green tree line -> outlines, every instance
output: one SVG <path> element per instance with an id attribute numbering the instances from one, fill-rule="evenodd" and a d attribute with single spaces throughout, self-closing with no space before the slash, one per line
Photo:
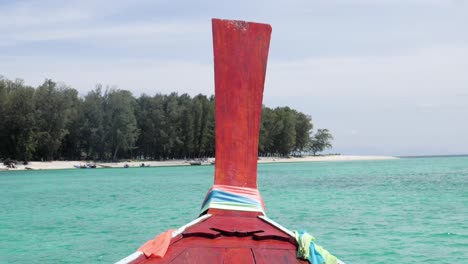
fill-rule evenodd
<path id="1" fill-rule="evenodd" d="M 168 95 L 158 94 L 153 96 L 145 95 L 136 98 L 128 91 L 108 88 L 104 89 L 99 85 L 81 98 L 75 89 L 47 80 L 37 88 L 25 85 L 22 80 L 11 81 L 0 77 L 0 159 L 10 158 L 24 161 L 35 160 L 97 160 L 142 159 L 160 160 L 178 158 L 190 158 L 213 157 L 215 153 L 215 135 L 214 96 L 207 97 L 201 94 L 192 97 L 186 94 L 172 93 Z M 332 137 L 328 130 L 320 130 L 312 136 L 313 125 L 310 116 L 287 107 L 280 107 L 273 109 L 263 106 L 259 146 L 259 154 L 267 156 L 277 155 L 282 156 L 309 151 L 314 154 L 331 147 L 330 141 Z"/>

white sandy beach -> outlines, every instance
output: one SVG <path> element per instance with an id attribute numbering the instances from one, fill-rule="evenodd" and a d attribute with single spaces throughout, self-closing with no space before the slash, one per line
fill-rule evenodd
<path id="1" fill-rule="evenodd" d="M 306 162 L 340 161 L 352 161 L 375 160 L 381 160 L 398 159 L 397 157 L 387 156 L 359 156 L 337 155 L 329 155 L 325 156 L 315 156 L 293 157 L 288 158 L 266 157 L 260 157 L 257 163 L 273 163 Z M 33 161 L 26 165 L 17 165 L 17 168 L 7 169 L 4 165 L 0 165 L 0 170 L 43 170 L 66 169 L 75 169 L 74 165 L 87 164 L 83 161 L 59 161 L 43 162 Z M 138 161 L 118 162 L 114 163 L 108 162 L 96 162 L 96 168 L 124 168 L 126 163 L 129 167 L 138 167 L 143 163 L 147 166 L 151 167 L 168 166 L 190 166 L 190 160 L 171 160 L 167 161 Z M 216 159 L 210 158 L 202 162 L 202 165 L 209 165 Z"/>
<path id="2" fill-rule="evenodd" d="M 275 158 L 273 157 L 269 158 L 261 157 L 258 163 L 269 163 L 278 162 L 282 163 L 289 162 L 311 162 L 334 161 L 353 161 L 376 160 L 381 160 L 398 159 L 397 157 L 389 156 L 363 156 L 341 155 L 327 155 L 325 156 L 305 156 L 301 157 L 281 158 Z"/>

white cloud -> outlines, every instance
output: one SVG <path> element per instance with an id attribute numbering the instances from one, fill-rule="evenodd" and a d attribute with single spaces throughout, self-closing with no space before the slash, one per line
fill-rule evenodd
<path id="1" fill-rule="evenodd" d="M 141 9 L 147 1 L 136 1 L 139 3 L 125 1 L 26 1 L 7 5 L 0 5 L 0 32 L 1 36 L 0 45 L 11 46 L 32 42 L 66 40 L 92 42 L 98 40 L 131 39 L 144 42 L 156 38 L 161 41 L 165 37 L 175 35 L 194 34 L 210 31 L 209 20 L 205 23 L 201 23 L 188 19 L 168 20 L 160 21 L 156 15 L 153 19 L 144 16 L 140 18 L 134 14 L 126 19 L 126 11 L 140 4 Z M 159 3 L 154 1 L 153 8 L 157 7 Z"/>
<path id="2" fill-rule="evenodd" d="M 332 96 L 336 95 L 347 96 L 351 95 L 366 96 L 403 96 L 415 98 L 421 96 L 443 96 L 449 94 L 458 94 L 465 91 L 468 80 L 468 47 L 440 47 L 429 49 L 423 49 L 413 54 L 402 55 L 368 56 L 357 56 L 307 58 L 300 60 L 283 62 L 279 61 L 271 61 L 267 80 L 276 96 L 280 95 L 285 86 L 292 93 L 302 96 Z"/>
<path id="3" fill-rule="evenodd" d="M 92 18 L 91 14 L 74 8 L 66 7 L 56 7 L 37 5 L 33 5 L 30 3 L 21 3 L 21 2 L 16 5 L 5 7 L 0 10 L 2 14 L 0 17 L 0 29 L 7 30 L 15 30 L 23 28 L 32 27 L 36 28 L 40 27 L 49 26 L 60 25 L 64 23 L 79 22 Z"/>
<path id="4" fill-rule="evenodd" d="M 147 42 L 156 39 L 162 43 L 166 37 L 177 35 L 181 36 L 188 34 L 206 33 L 210 31 L 208 26 L 195 23 L 167 23 L 145 22 L 139 23 L 116 24 L 110 25 L 103 25 L 92 27 L 58 27 L 51 29 L 40 29 L 26 30 L 6 33 L 0 42 L 0 45 L 8 46 L 19 44 L 17 43 L 44 41 L 67 40 L 80 41 L 84 40 L 89 43 L 98 40 L 109 42 L 116 39 L 137 41 L 142 42 Z"/>

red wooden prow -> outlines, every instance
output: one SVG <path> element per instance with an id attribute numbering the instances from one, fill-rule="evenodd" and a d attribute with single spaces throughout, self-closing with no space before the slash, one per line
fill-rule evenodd
<path id="1" fill-rule="evenodd" d="M 215 76 L 216 145 L 215 185 L 227 185 L 245 188 L 228 188 L 253 191 L 257 195 L 257 164 L 259 132 L 264 84 L 271 31 L 270 25 L 237 21 L 212 19 L 213 29 Z M 309 263 L 296 258 L 297 243 L 293 237 L 269 221 L 256 217 L 264 213 L 257 211 L 227 210 L 212 208 L 205 217 L 195 224 L 189 226 L 179 234 L 171 239 L 164 257 L 143 257 L 131 263 L 159 264 L 214 263 L 242 263 L 253 264 L 276 263 Z M 148 248 L 152 249 L 155 244 L 151 240 Z"/>
<path id="2" fill-rule="evenodd" d="M 253 188 L 257 188 L 257 171 L 258 145 L 263 93 L 271 31 L 271 25 L 231 20 L 212 19 L 214 55 L 216 132 L 216 147 L 215 184 L 228 185 Z"/>

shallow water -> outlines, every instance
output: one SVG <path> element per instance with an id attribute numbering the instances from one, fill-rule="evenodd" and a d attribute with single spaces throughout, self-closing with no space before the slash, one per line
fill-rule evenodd
<path id="1" fill-rule="evenodd" d="M 464 263 L 468 257 L 468 157 L 448 157 L 442 158 L 407 158 L 398 160 L 269 164 L 259 165 L 259 188 L 267 206 L 267 213 L 269 217 L 289 228 L 307 230 L 317 238 L 316 242 L 349 263 Z M 199 207 L 213 180 L 213 166 L 208 166 L 115 169 L 0 172 L 0 263 L 80 263 L 113 262 L 133 252 L 143 243 L 166 229 L 178 227 L 196 218 Z"/>

